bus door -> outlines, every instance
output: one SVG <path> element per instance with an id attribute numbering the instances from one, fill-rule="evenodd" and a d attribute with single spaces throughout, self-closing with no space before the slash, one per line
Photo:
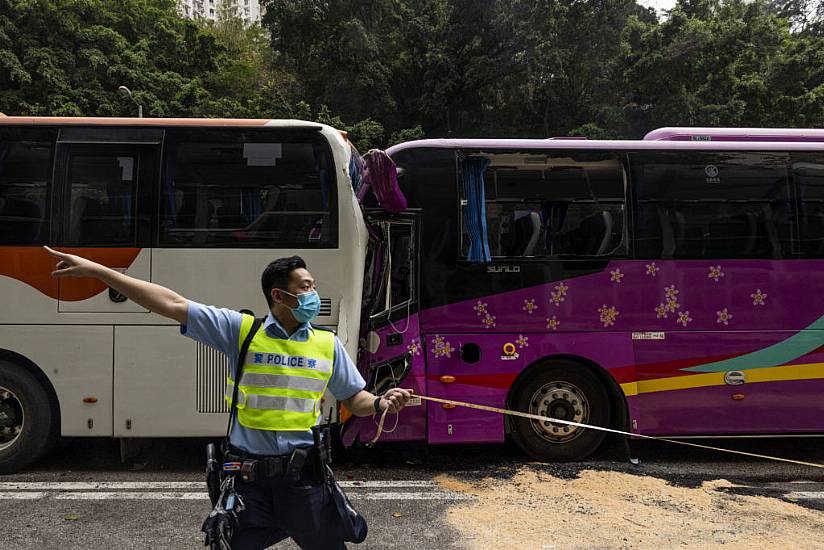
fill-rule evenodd
<path id="1" fill-rule="evenodd" d="M 157 128 L 69 127 L 61 129 L 57 145 L 56 180 L 62 192 L 57 208 L 59 215 L 58 241 L 62 250 L 76 253 L 137 278 L 149 281 L 151 273 L 150 223 L 153 193 L 158 175 L 162 130 Z M 58 311 L 62 313 L 142 313 L 148 311 L 94 279 L 60 278 L 58 292 Z"/>
<path id="2" fill-rule="evenodd" d="M 389 217 L 378 215 L 370 216 L 379 237 L 367 265 L 364 298 L 364 311 L 370 312 L 361 346 L 361 366 L 367 380 L 367 389 L 378 395 L 393 387 L 410 388 L 421 394 L 426 388 L 424 357 L 419 318 L 419 216 L 413 212 Z M 423 440 L 426 436 L 426 415 L 420 399 L 414 400 L 401 412 L 396 431 L 380 436 L 386 440 Z"/>

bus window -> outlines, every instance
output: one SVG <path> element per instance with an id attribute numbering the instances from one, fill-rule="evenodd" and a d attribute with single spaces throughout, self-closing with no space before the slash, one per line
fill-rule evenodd
<path id="1" fill-rule="evenodd" d="M 137 246 L 137 204 L 138 182 L 140 178 L 140 154 L 133 150 L 103 150 L 99 147 L 95 150 L 78 147 L 72 150 L 68 163 L 68 211 L 65 244 L 72 246 Z"/>
<path id="2" fill-rule="evenodd" d="M 0 133 L 0 245 L 16 245 L 20 246 L 45 244 L 49 237 L 47 200 L 50 184 L 53 153 L 56 131 L 50 130 L 25 128 L 1 128 Z"/>
<path id="3" fill-rule="evenodd" d="M 414 299 L 413 293 L 414 287 L 414 268 L 413 259 L 416 252 L 416 247 L 413 238 L 414 234 L 412 224 L 407 222 L 387 222 L 379 223 L 380 230 L 383 236 L 383 241 L 376 251 L 375 259 L 382 264 L 375 267 L 384 275 L 374 289 L 374 304 L 372 313 L 377 314 L 391 310 L 396 307 L 407 303 Z"/>
<path id="4" fill-rule="evenodd" d="M 257 248 L 279 247 L 300 248 L 328 248 L 337 246 L 336 176 L 327 146 L 320 136 L 287 139 L 269 132 L 242 130 L 170 130 L 167 134 L 163 181 L 161 185 L 161 222 L 159 236 L 161 246 Z"/>
<path id="5" fill-rule="evenodd" d="M 801 256 L 807 258 L 824 258 L 824 156 L 802 155 L 794 155 L 792 162 L 792 173 L 797 186 L 800 205 L 799 218 L 800 248 Z"/>
<path id="6" fill-rule="evenodd" d="M 787 174 L 788 157 L 782 153 L 726 152 L 663 152 L 632 153 L 631 160 L 633 186 L 637 202 L 635 220 L 635 251 L 638 258 L 781 258 L 791 253 L 793 217 Z"/>
<path id="7" fill-rule="evenodd" d="M 619 256 L 625 253 L 625 187 L 622 164 L 609 154 L 578 152 L 573 158 L 565 153 L 549 155 L 515 154 L 486 155 L 491 162 L 484 175 L 485 203 L 490 254 L 494 258 Z M 464 251 L 469 237 L 464 230 Z"/>

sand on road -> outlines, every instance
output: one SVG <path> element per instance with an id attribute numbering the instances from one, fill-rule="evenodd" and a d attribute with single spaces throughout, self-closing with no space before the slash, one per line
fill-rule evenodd
<path id="1" fill-rule="evenodd" d="M 452 476 L 439 476 L 436 480 L 444 489 L 473 495 L 478 498 L 450 508 L 447 521 L 462 534 L 468 549 L 549 549 L 588 548 L 612 549 L 713 548 L 745 549 L 790 548 L 824 548 L 824 513 L 775 498 L 738 495 L 724 490 L 733 484 L 723 479 L 704 482 L 696 488 L 675 486 L 660 478 L 610 471 L 585 470 L 575 479 L 559 478 L 525 465 L 508 479 L 488 477 L 478 482 L 468 483 Z"/>

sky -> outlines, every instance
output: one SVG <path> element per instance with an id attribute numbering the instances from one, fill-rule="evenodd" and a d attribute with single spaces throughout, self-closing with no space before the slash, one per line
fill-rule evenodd
<path id="1" fill-rule="evenodd" d="M 675 5 L 675 0 L 637 0 L 639 4 L 648 7 L 652 7 L 659 11 L 671 9 Z"/>

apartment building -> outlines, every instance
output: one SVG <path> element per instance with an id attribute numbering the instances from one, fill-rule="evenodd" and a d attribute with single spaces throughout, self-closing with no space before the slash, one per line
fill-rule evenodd
<path id="1" fill-rule="evenodd" d="M 191 18 L 202 18 L 216 20 L 221 12 L 221 10 L 233 10 L 236 15 L 244 20 L 247 26 L 261 19 L 262 11 L 259 0 L 178 0 L 178 9 L 183 16 Z"/>

